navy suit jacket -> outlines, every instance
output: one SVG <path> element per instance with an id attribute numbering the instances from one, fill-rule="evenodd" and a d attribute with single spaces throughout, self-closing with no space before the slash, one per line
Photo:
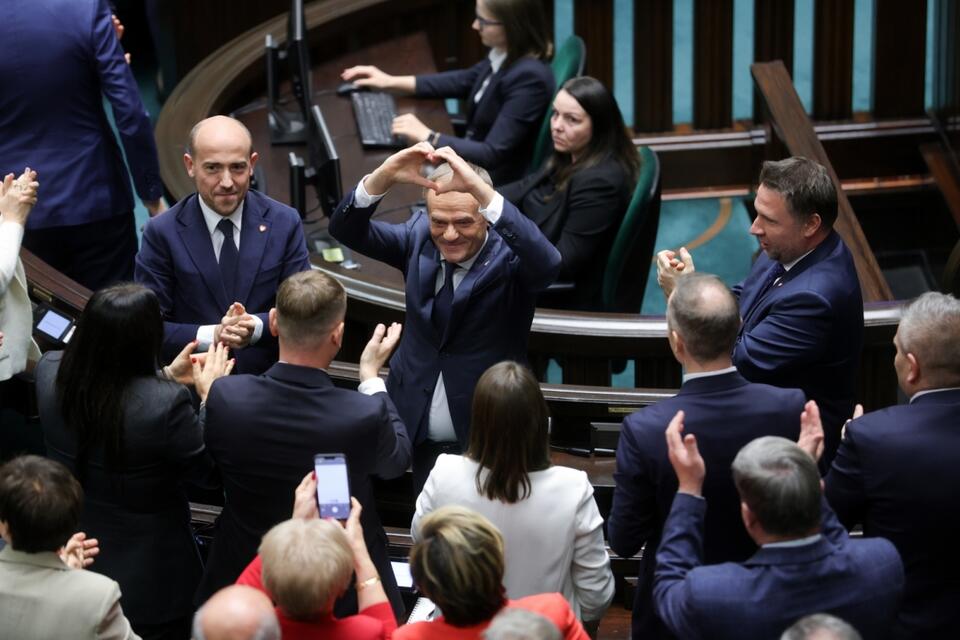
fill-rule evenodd
<path id="1" fill-rule="evenodd" d="M 738 299 L 743 323 L 733 353 L 734 364 L 747 380 L 789 388 L 799 388 L 818 403 L 825 432 L 825 450 L 820 464 L 827 470 L 839 443 L 841 426 L 852 414 L 856 399 L 856 383 L 863 340 L 863 301 L 852 255 L 836 231 L 831 231 L 826 239 L 782 277 L 780 284 L 760 296 L 760 289 L 776 263 L 762 252 L 745 281 L 732 288 Z"/>
<path id="2" fill-rule="evenodd" d="M 140 98 L 136 82 L 111 23 L 111 11 L 106 0 L 4 0 L 0 32 L 0 75 L 5 81 L 0 100 L 0 174 L 19 173 L 26 165 L 37 170 L 44 189 L 27 222 L 28 229 L 77 225 L 105 219 L 134 210 L 129 174 L 103 108 L 103 96 L 109 100 L 138 195 L 145 201 L 161 198 L 162 188 L 152 126 Z"/>
<path id="3" fill-rule="evenodd" d="M 165 322 L 163 353 L 168 362 L 190 341 L 194 339 L 199 325 L 218 324 L 234 300 L 244 304 L 248 313 L 259 315 L 264 324 L 263 332 L 257 344 L 235 351 L 238 373 L 261 373 L 277 360 L 277 341 L 269 333 L 267 315 L 274 303 L 278 287 L 288 276 L 311 268 L 299 215 L 291 208 L 252 190 L 246 194 L 241 228 L 238 267 L 235 285 L 236 300 L 227 298 L 209 231 L 196 194 L 186 197 L 163 214 L 148 221 L 143 234 L 142 246 L 136 258 L 135 280 L 157 293 Z"/>
<path id="4" fill-rule="evenodd" d="M 668 459 L 664 431 L 678 409 L 685 411 L 685 433 L 694 433 L 708 469 L 703 492 L 712 505 L 706 523 L 707 534 L 704 552 L 708 563 L 746 560 L 757 548 L 744 529 L 739 514 L 739 497 L 731 479 L 730 465 L 741 448 L 756 437 L 775 434 L 795 441 L 799 434 L 799 419 L 805 400 L 802 391 L 747 382 L 738 372 L 693 379 L 683 384 L 677 395 L 640 410 L 624 419 L 618 446 L 613 503 L 607 524 L 609 545 L 622 557 L 632 557 L 646 542 L 634 603 L 632 634 L 635 638 L 671 637 L 653 610 L 654 555 L 678 485 L 677 478 Z"/>
<path id="5" fill-rule="evenodd" d="M 506 200 L 499 221 L 488 229 L 488 239 L 455 291 L 448 328 L 443 337 L 435 331 L 431 318 L 441 255 L 431 239 L 428 215 L 417 213 L 401 225 L 369 220 L 375 208 L 355 209 L 352 190 L 331 217 L 329 231 L 333 236 L 351 248 L 401 270 L 405 279 L 406 313 L 401 343 L 390 361 L 388 389 L 416 445 L 428 436 L 425 419 L 439 374 L 443 376 L 450 412 L 460 446 L 466 449 L 473 391 L 477 381 L 486 369 L 502 360 L 526 361 L 529 330 L 536 305 L 536 294 L 555 280 L 560 264 L 560 254 L 531 221 Z"/>
<path id="6" fill-rule="evenodd" d="M 798 547 L 761 548 L 745 562 L 703 566 L 703 522 L 707 504 L 705 500 L 678 493 L 665 526 L 663 540 L 657 554 L 657 567 L 654 594 L 657 612 L 672 631 L 684 639 L 708 638 L 712 640 L 751 638 L 776 638 L 799 618 L 814 613 L 830 613 L 855 626 L 865 640 L 887 637 L 896 613 L 903 587 L 903 567 L 897 551 L 889 541 L 882 539 L 851 541 L 824 500 L 822 536 L 818 541 Z"/>
<path id="7" fill-rule="evenodd" d="M 960 556 L 955 549 L 960 535 L 960 511 L 955 507 L 960 493 L 960 428 L 960 393 L 959 389 L 922 395 L 908 405 L 895 406 L 867 414 L 849 424 L 826 480 L 826 495 L 844 525 L 863 524 L 865 536 L 886 537 L 896 546 L 904 561 L 906 580 L 904 600 L 897 621 L 895 638 L 950 637 L 960 628 Z"/>
<path id="8" fill-rule="evenodd" d="M 462 157 L 487 169 L 496 185 L 519 179 L 526 173 L 543 118 L 555 93 L 555 80 L 550 66 L 545 62 L 529 57 L 522 57 L 509 64 L 505 63 L 491 78 L 479 102 L 474 101 L 474 97 L 491 70 L 490 61 L 486 59 L 469 68 L 416 77 L 416 95 L 420 97 L 459 98 L 466 100 L 467 126 L 464 139 L 442 134 L 436 146 L 450 146 Z"/>
<path id="9" fill-rule="evenodd" d="M 243 375 L 223 377 L 214 383 L 207 400 L 204 440 L 221 473 L 226 499 L 200 588 L 199 601 L 204 601 L 218 589 L 234 582 L 256 554 L 262 536 L 273 526 L 291 517 L 295 489 L 313 466 L 313 456 L 318 453 L 341 453 L 346 454 L 350 492 L 363 506 L 361 518 L 366 544 L 396 612 L 403 609 L 387 553 L 387 541 L 376 508 L 369 476 L 392 478 L 403 474 L 410 462 L 410 445 L 406 431 L 389 397 L 384 392 L 370 396 L 334 386 L 326 371 L 278 362 L 261 376 Z M 357 612 L 355 602 L 338 604 L 337 615 Z"/>

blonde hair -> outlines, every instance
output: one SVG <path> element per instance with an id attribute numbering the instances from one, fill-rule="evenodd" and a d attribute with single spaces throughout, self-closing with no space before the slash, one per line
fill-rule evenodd
<path id="1" fill-rule="evenodd" d="M 321 340 L 344 319 L 347 302 L 347 296 L 341 284 L 330 275 L 314 270 L 293 274 L 282 282 L 277 292 L 276 307 L 276 317 L 280 335 L 286 341 L 298 344 L 311 344 Z"/>
<path id="2" fill-rule="evenodd" d="M 282 612 L 291 619 L 303 620 L 331 612 L 334 602 L 348 587 L 353 572 L 354 558 L 347 539 L 340 525 L 332 521 L 292 519 L 274 526 L 263 538 L 259 550 L 262 560 L 262 580 L 265 588 Z"/>
<path id="3" fill-rule="evenodd" d="M 412 576 L 419 589 L 440 607 L 446 621 L 455 626 L 462 627 L 480 623 L 493 617 L 505 604 L 505 591 L 502 583 L 504 571 L 504 540 L 499 530 L 485 517 L 467 508 L 456 506 L 445 506 L 427 515 L 420 523 L 418 541 L 410 552 L 410 565 Z"/>

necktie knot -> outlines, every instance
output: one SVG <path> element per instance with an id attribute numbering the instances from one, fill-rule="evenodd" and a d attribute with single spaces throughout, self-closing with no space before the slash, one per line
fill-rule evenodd
<path id="1" fill-rule="evenodd" d="M 223 218 L 217 223 L 217 228 L 220 232 L 224 234 L 225 238 L 229 238 L 232 243 L 233 239 L 233 232 L 234 226 L 232 221 L 228 218 Z"/>

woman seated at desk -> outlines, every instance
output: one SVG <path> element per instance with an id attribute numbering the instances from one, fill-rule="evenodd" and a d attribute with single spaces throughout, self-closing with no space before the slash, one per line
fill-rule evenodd
<path id="1" fill-rule="evenodd" d="M 575 291 L 555 300 L 541 299 L 541 305 L 599 310 L 603 273 L 607 255 L 629 203 L 639 170 L 639 155 L 626 131 L 621 113 L 610 91 L 598 80 L 585 76 L 572 79 L 565 83 L 555 98 L 551 118 L 551 129 L 554 153 L 541 170 L 521 180 L 499 188 L 500 193 L 536 223 L 545 236 L 556 246 L 562 257 L 560 280 L 575 282 Z"/>
<path id="2" fill-rule="evenodd" d="M 541 0 L 477 0 L 475 19 L 472 26 L 479 34 L 483 45 L 491 48 L 488 58 L 470 68 L 420 76 L 391 76 L 374 66 L 360 65 L 343 70 L 342 78 L 359 86 L 427 98 L 461 98 L 467 100 L 466 136 L 460 138 L 432 131 L 412 114 L 399 115 L 393 122 L 393 133 L 407 138 L 411 144 L 426 140 L 436 148 L 450 146 L 462 157 L 487 169 L 496 185 L 522 178 L 529 163 L 542 119 L 555 89 L 552 70 L 546 62 L 552 52 Z"/>

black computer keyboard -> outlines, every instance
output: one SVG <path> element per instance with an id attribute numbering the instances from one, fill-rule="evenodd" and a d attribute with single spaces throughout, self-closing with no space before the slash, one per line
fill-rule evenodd
<path id="1" fill-rule="evenodd" d="M 396 115 L 396 107 L 394 98 L 388 93 L 359 91 L 351 94 L 351 98 L 356 121 L 363 147 L 380 147 L 397 148 L 405 146 L 399 138 L 392 135 L 391 130 L 392 122 Z"/>

